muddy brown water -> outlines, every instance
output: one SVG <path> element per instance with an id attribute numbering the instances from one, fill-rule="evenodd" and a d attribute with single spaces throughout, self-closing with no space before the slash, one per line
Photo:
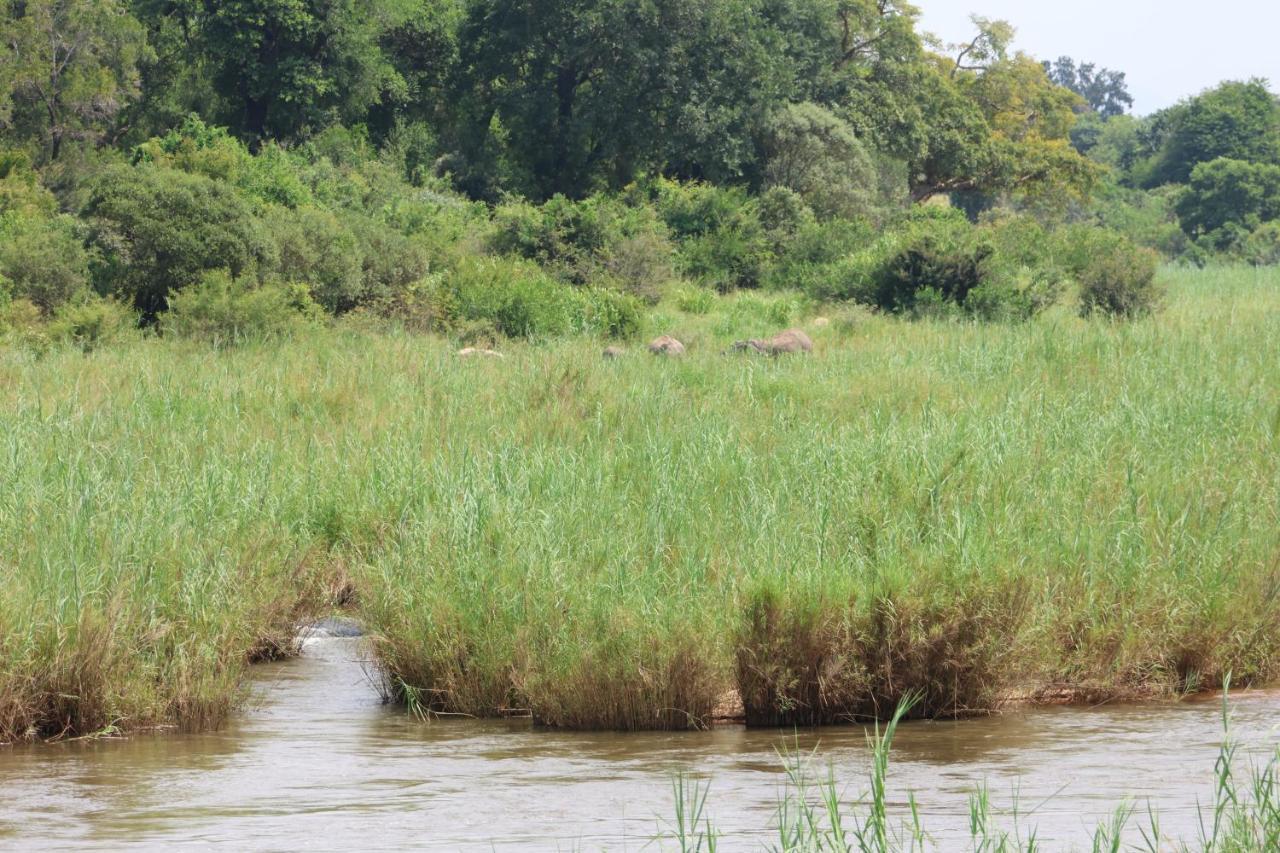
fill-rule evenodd
<path id="1" fill-rule="evenodd" d="M 523 722 L 448 721 L 423 724 L 382 705 L 365 676 L 358 640 L 331 639 L 311 642 L 301 659 L 254 669 L 254 702 L 221 732 L 0 749 L 0 849 L 222 846 L 237 850 L 500 849 L 670 849 L 651 840 L 671 825 L 673 773 L 685 771 L 710 781 L 710 812 L 722 835 L 721 850 L 755 849 L 768 844 L 783 775 L 778 749 L 819 750 L 818 773 L 832 766 L 851 800 L 864 789 L 869 756 L 861 728 L 792 733 L 727 728 L 705 733 L 617 735 L 536 731 Z M 933 839 L 941 850 L 967 847 L 967 797 L 976 784 L 986 783 L 996 807 L 1008 810 L 1016 790 L 1024 831 L 1034 826 L 1048 850 L 1087 847 L 1092 828 L 1128 796 L 1158 806 L 1163 832 L 1196 840 L 1198 804 L 1212 797 L 1212 769 L 1222 736 L 1217 702 L 1119 707 L 1040 709 L 963 722 L 923 723 L 903 727 L 895 746 L 889 796 L 900 807 L 914 790 Z M 1257 692 L 1233 697 L 1234 733 L 1249 755 L 1260 761 L 1280 740 L 1280 692 Z"/>

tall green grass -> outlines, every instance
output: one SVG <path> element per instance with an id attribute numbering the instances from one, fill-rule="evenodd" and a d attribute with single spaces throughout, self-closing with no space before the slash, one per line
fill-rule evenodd
<path id="1" fill-rule="evenodd" d="M 800 300 L 730 297 L 705 314 L 660 304 L 649 324 L 690 344 L 685 360 L 656 360 L 639 351 L 607 363 L 588 339 L 508 346 L 505 361 L 462 362 L 444 340 L 343 328 L 290 341 L 221 350 L 157 339 L 92 353 L 0 351 L 0 740 L 169 724 L 214 725 L 233 703 L 245 661 L 285 642 L 292 622 L 350 583 L 394 692 L 430 713 L 531 713 L 544 724 L 584 728 L 701 727 L 735 690 L 753 723 L 833 722 L 883 714 L 909 691 L 921 694 L 917 715 L 983 712 L 1010 692 L 1059 688 L 1107 696 L 1213 687 L 1229 669 L 1248 682 L 1277 675 L 1280 475 L 1280 280 L 1274 271 L 1169 272 L 1166 310 L 1151 319 L 1121 326 L 1052 313 L 1022 326 L 910 321 L 841 312 L 814 333 L 814 357 L 774 360 L 720 354 L 730 340 L 809 322 L 813 308 Z"/>

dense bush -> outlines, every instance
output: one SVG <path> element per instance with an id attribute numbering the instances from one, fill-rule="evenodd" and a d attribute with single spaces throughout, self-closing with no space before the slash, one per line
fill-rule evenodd
<path id="1" fill-rule="evenodd" d="M 237 276 L 266 259 L 273 250 L 248 202 L 233 187 L 205 176 L 149 164 L 110 168 L 95 183 L 86 212 L 93 224 L 93 241 L 102 258 L 96 272 L 99 289 L 130 301 L 151 321 L 167 307 L 168 295 L 198 281 L 205 271 L 225 268 Z"/>
<path id="2" fill-rule="evenodd" d="M 360 263 L 362 281 L 360 301 L 384 299 L 402 291 L 428 274 L 431 265 L 429 251 L 419 240 L 408 237 L 384 222 L 364 214 L 352 212 L 342 217 L 341 224 L 351 232 L 357 246 L 356 253 Z"/>
<path id="3" fill-rule="evenodd" d="M 856 297 L 847 283 L 850 258 L 878 244 L 875 232 L 867 222 L 835 219 L 820 223 L 812 222 L 801 224 L 790 239 L 781 242 L 776 250 L 776 258 L 769 271 L 767 282 L 773 289 L 797 289 L 819 298 L 832 299 L 850 299 Z"/>
<path id="4" fill-rule="evenodd" d="M 94 296 L 87 296 L 64 304 L 58 308 L 47 330 L 49 341 L 70 343 L 88 353 L 102 345 L 125 339 L 137 331 L 137 315 L 127 306 L 113 299 L 105 299 Z"/>
<path id="5" fill-rule="evenodd" d="M 514 254 L 537 262 L 571 284 L 597 283 L 606 276 L 625 290 L 650 302 L 656 301 L 662 287 L 674 278 L 674 252 L 665 227 L 648 204 L 628 204 L 621 198 L 599 195 L 575 202 L 558 195 L 539 207 L 525 202 L 508 202 L 495 209 L 489 248 L 500 254 Z"/>
<path id="6" fill-rule="evenodd" d="M 272 208 L 265 219 L 278 249 L 278 275 L 285 280 L 307 285 L 315 301 L 331 313 L 337 314 L 355 308 L 366 294 L 366 284 L 363 272 L 363 258 L 355 235 L 329 210 L 308 205 L 295 210 Z"/>
<path id="7" fill-rule="evenodd" d="M 285 336 L 316 322 L 322 314 L 319 307 L 311 298 L 306 286 L 276 284 L 256 285 L 246 278 L 236 279 L 224 269 L 205 273 L 200 282 L 173 296 L 162 321 L 162 329 L 167 334 L 196 339 L 224 346 L 254 340 Z"/>
<path id="8" fill-rule="evenodd" d="M 940 302 L 963 307 L 969 294 L 983 284 L 990 272 L 995 249 L 991 242 L 957 217 L 922 220 L 911 224 L 897 240 L 887 246 L 889 250 L 872 271 L 872 298 L 876 307 L 893 313 L 912 312 L 922 300 L 931 303 Z"/>
<path id="9" fill-rule="evenodd" d="M 454 296 L 459 319 L 469 321 L 485 320 L 491 322 L 497 331 L 509 337 L 526 338 L 548 337 L 566 333 L 571 327 L 575 308 L 572 290 L 529 261 L 504 258 L 476 258 L 463 261 L 447 276 L 447 283 Z"/>
<path id="10" fill-rule="evenodd" d="M 12 296 L 28 300 L 40 308 L 46 317 L 73 298 L 86 292 L 89 284 L 89 256 L 84 246 L 80 226 L 71 217 L 28 215 L 14 211 L 0 216 L 0 274 L 7 279 Z"/>
<path id="11" fill-rule="evenodd" d="M 447 302 L 455 324 L 461 328 L 468 324 L 485 323 L 502 335 L 513 338 L 541 339 L 573 332 L 583 332 L 618 337 L 634 336 L 640 329 L 640 305 L 636 299 L 625 294 L 598 288 L 571 288 L 533 263 L 517 257 L 467 258 L 443 278 L 448 293 Z"/>
<path id="12" fill-rule="evenodd" d="M 659 214 L 679 244 L 679 265 L 685 275 L 723 292 L 742 287 L 756 287 L 761 283 L 772 255 L 769 237 L 761 220 L 758 204 L 744 190 L 695 183 L 683 184 L 666 180 L 656 182 L 651 191 Z"/>
<path id="13" fill-rule="evenodd" d="M 1240 246 L 1239 255 L 1246 262 L 1255 266 L 1267 266 L 1280 265 L 1280 222 L 1270 222 L 1260 226 L 1245 238 Z"/>
<path id="14" fill-rule="evenodd" d="M 1080 288 L 1080 310 L 1083 315 L 1100 314 L 1116 318 L 1133 318 L 1149 313 L 1156 307 L 1159 294 L 1155 281 L 1159 260 L 1154 251 L 1136 246 L 1124 237 L 1103 231 L 1095 231 L 1083 239 L 1076 272 Z"/>
<path id="15" fill-rule="evenodd" d="M 1190 182 L 1177 200 L 1176 210 L 1184 231 L 1217 249 L 1229 249 L 1236 240 L 1232 238 L 1235 233 L 1249 233 L 1264 223 L 1280 218 L 1280 166 L 1223 159 L 1196 165 L 1191 174 Z"/>

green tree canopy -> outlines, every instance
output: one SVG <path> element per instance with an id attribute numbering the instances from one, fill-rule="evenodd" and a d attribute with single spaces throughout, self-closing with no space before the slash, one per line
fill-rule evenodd
<path id="1" fill-rule="evenodd" d="M 1158 149 L 1145 182 L 1149 187 L 1168 183 L 1186 183 L 1197 165 L 1221 158 L 1260 163 L 1280 163 L 1280 103 L 1269 90 L 1265 81 L 1255 79 L 1247 82 L 1228 82 L 1159 114 L 1153 120 L 1153 131 L 1159 139 Z"/>
<path id="2" fill-rule="evenodd" d="M 0 42 L 3 46 L 3 64 L 0 68 L 0 118 L 18 134 L 37 141 L 51 159 L 58 158 L 67 139 L 97 140 L 124 106 L 139 94 L 139 65 L 149 57 L 144 30 L 119 0 L 10 0 L 4 3 L 0 31 Z"/>
<path id="3" fill-rule="evenodd" d="M 1197 165 L 1192 172 L 1189 184 L 1182 192 L 1176 208 L 1183 229 L 1189 235 L 1198 237 L 1208 235 L 1215 243 L 1231 242 L 1231 235 L 1217 233 L 1233 226 L 1245 233 L 1255 230 L 1259 225 L 1280 218 L 1280 166 L 1220 158 L 1213 161 Z"/>

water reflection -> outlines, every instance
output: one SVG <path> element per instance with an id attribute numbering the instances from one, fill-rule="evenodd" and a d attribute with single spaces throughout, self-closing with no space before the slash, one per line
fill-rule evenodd
<path id="1" fill-rule="evenodd" d="M 863 728 L 784 732 L 728 728 L 700 734 L 576 734 L 533 730 L 525 721 L 419 723 L 383 706 L 365 677 L 356 640 L 313 642 L 303 660 L 260 667 L 254 674 L 258 703 L 221 733 L 19 748 L 0 753 L 0 842 L 6 847 L 118 848 L 125 841 L 156 848 L 219 842 L 237 848 L 286 848 L 351 849 L 423 847 L 442 849 L 642 849 L 671 814 L 670 774 L 686 770 L 711 781 L 711 811 L 731 850 L 766 841 L 782 777 L 779 751 L 820 752 L 820 773 L 829 762 L 852 799 L 861 790 L 869 764 Z M 900 806 L 911 789 L 928 816 L 928 827 L 942 846 L 965 835 L 968 792 L 985 780 L 997 804 L 1009 805 L 1016 790 L 1022 811 L 1040 806 L 1031 821 L 1051 848 L 1085 843 L 1087 832 L 1125 796 L 1152 796 L 1161 808 L 1163 827 L 1194 839 L 1196 799 L 1208 802 L 1220 729 L 1216 703 L 1046 710 L 978 720 L 914 724 L 901 729 L 893 758 L 892 797 Z M 1274 730 L 1280 695 L 1257 692 L 1238 696 L 1234 706 L 1235 734 L 1259 752 L 1279 739 Z"/>

